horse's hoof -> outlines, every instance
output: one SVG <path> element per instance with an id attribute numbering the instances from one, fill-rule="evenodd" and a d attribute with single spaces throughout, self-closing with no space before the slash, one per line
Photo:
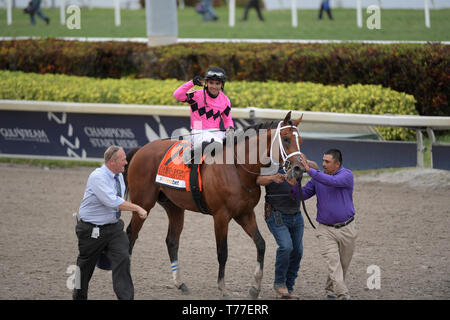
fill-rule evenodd
<path id="1" fill-rule="evenodd" d="M 182 283 L 179 288 L 181 290 L 182 294 L 186 295 L 190 294 L 190 291 L 188 287 L 183 283 Z"/>
<path id="2" fill-rule="evenodd" d="M 259 295 L 260 291 L 261 290 L 256 289 L 255 287 L 251 287 L 249 290 L 249 295 L 251 299 L 257 299 Z"/>

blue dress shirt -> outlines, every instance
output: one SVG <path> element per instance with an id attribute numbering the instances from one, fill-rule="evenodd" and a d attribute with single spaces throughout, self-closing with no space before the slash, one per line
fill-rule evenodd
<path id="1" fill-rule="evenodd" d="M 118 222 L 116 215 L 117 211 L 119 211 L 118 207 L 126 200 L 123 199 L 125 187 L 123 176 L 120 172 L 119 177 L 121 188 L 121 196 L 117 196 L 114 177 L 116 175 L 103 164 L 102 167 L 95 169 L 90 175 L 88 179 L 83 199 L 79 210 L 79 214 L 82 220 L 97 225 L 101 225 Z"/>

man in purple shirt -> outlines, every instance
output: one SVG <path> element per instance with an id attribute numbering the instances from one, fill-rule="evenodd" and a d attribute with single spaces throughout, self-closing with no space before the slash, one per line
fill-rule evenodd
<path id="1" fill-rule="evenodd" d="M 306 158 L 302 153 L 301 160 L 303 166 L 312 179 L 301 189 L 305 200 L 310 198 L 316 194 L 317 200 L 317 217 L 316 219 L 319 224 L 317 231 L 321 253 L 327 263 L 329 274 L 327 279 L 325 291 L 327 299 L 350 299 L 348 290 L 345 284 L 345 277 L 353 255 L 357 234 L 354 219 L 355 211 L 352 198 L 354 183 L 353 173 L 342 166 L 342 155 L 340 151 L 336 149 L 331 149 L 324 153 L 322 166 L 325 172 L 321 172 L 309 166 Z M 296 198 L 300 199 L 298 184 L 291 189 L 292 195 Z"/>

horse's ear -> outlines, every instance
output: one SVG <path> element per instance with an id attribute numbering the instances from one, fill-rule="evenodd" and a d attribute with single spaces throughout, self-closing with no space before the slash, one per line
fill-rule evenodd
<path id="1" fill-rule="evenodd" d="M 302 120 L 303 116 L 303 114 L 298 118 L 300 119 L 297 119 L 294 123 L 295 126 L 297 127 Z"/>
<path id="2" fill-rule="evenodd" d="M 285 123 L 289 123 L 287 122 L 290 121 L 291 117 L 291 111 L 289 111 L 289 112 L 286 116 L 283 122 Z"/>

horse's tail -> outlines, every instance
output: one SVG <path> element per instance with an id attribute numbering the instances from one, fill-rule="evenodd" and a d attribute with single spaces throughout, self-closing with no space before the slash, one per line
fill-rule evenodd
<path id="1" fill-rule="evenodd" d="M 127 164 L 125 167 L 123 174 L 123 176 L 126 188 L 125 191 L 125 198 L 128 198 L 128 190 L 129 192 L 128 186 L 128 182 L 127 178 L 128 172 L 128 168 L 131 161 L 131 160 L 135 154 L 140 148 L 141 147 L 137 147 L 137 148 L 132 149 L 128 152 L 126 156 Z"/>

